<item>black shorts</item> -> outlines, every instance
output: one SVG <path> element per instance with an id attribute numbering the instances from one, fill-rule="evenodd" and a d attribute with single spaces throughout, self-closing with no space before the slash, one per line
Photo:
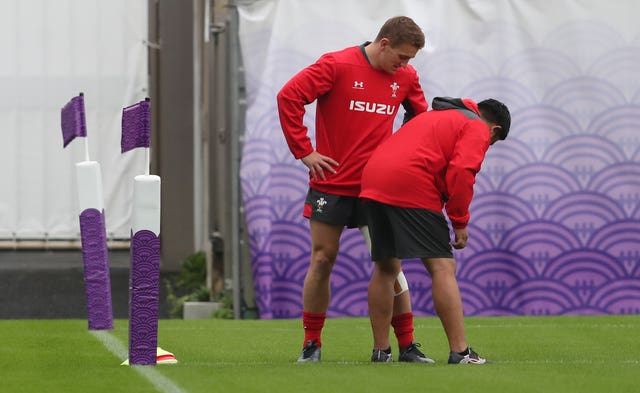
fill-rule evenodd
<path id="1" fill-rule="evenodd" d="M 349 228 L 353 228 L 366 225 L 361 199 L 357 197 L 335 195 L 318 191 L 310 188 L 306 197 L 303 212 L 304 217 L 322 222 L 327 224 L 345 226 Z"/>
<path id="2" fill-rule="evenodd" d="M 397 207 L 373 201 L 365 201 L 364 209 L 369 227 L 372 245 L 372 257 L 373 261 L 395 257 L 402 259 L 421 258 L 453 258 L 449 227 L 443 214 L 425 209 Z"/>

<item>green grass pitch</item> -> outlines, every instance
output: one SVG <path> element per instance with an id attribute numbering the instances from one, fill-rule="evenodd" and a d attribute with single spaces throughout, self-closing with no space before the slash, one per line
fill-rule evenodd
<path id="1" fill-rule="evenodd" d="M 159 320 L 159 346 L 175 354 L 179 364 L 129 367 L 119 365 L 127 357 L 128 325 L 126 320 L 117 320 L 113 331 L 96 333 L 88 332 L 85 320 L 0 320 L 0 391 L 9 393 L 18 392 L 169 392 L 182 393 L 211 392 L 441 392 L 518 392 L 600 392 L 615 393 L 640 391 L 640 315 L 624 316 L 506 317 L 466 319 L 467 336 L 472 347 L 495 363 L 483 366 L 450 366 L 446 364 L 448 349 L 443 331 L 437 318 L 415 318 L 415 335 L 425 353 L 436 360 L 436 365 L 402 364 L 370 364 L 369 359 L 372 343 L 368 318 L 336 318 L 327 320 L 323 336 L 323 361 L 318 364 L 295 364 L 303 340 L 300 320 Z M 397 348 L 393 348 L 395 359 L 398 355 Z"/>

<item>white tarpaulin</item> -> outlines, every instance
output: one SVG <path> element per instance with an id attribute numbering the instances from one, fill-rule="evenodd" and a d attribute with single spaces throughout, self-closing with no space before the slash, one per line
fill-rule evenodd
<path id="1" fill-rule="evenodd" d="M 79 239 L 78 204 L 74 163 L 84 160 L 84 138 L 78 138 L 63 150 L 59 110 L 74 96 L 84 92 L 87 129 L 91 160 L 101 162 L 107 230 L 109 237 L 129 238 L 133 176 L 144 172 L 144 152 L 120 153 L 120 122 L 122 108 L 147 97 L 147 49 L 144 41 L 147 35 L 147 2 L 143 0 L 110 1 L 104 0 L 3 0 L 0 4 L 0 121 L 0 239 Z"/>

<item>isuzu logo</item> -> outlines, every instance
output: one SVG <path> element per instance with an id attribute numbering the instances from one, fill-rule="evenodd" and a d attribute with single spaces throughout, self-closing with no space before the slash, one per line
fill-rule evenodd
<path id="1" fill-rule="evenodd" d="M 395 105 L 384 104 L 380 103 L 374 103 L 370 102 L 362 101 L 351 100 L 349 106 L 349 110 L 360 112 L 365 112 L 381 114 L 388 115 L 392 115 L 395 113 L 396 107 Z"/>

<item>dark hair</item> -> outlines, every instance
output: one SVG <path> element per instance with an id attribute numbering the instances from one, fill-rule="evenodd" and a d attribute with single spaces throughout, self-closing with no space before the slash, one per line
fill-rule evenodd
<path id="1" fill-rule="evenodd" d="M 493 99 L 487 99 L 478 103 L 478 108 L 481 114 L 484 119 L 501 127 L 501 131 L 499 137 L 500 141 L 506 139 L 509 132 L 511 121 L 510 113 L 508 107 L 500 101 Z"/>
<path id="2" fill-rule="evenodd" d="M 387 20 L 381 28 L 375 40 L 377 42 L 384 38 L 388 39 L 391 47 L 396 47 L 407 43 L 419 49 L 423 48 L 425 44 L 425 37 L 423 32 L 420 28 L 411 18 L 404 16 L 397 16 Z"/>

